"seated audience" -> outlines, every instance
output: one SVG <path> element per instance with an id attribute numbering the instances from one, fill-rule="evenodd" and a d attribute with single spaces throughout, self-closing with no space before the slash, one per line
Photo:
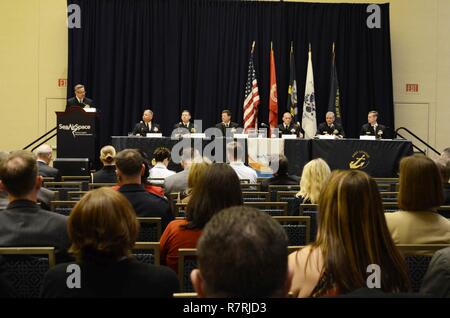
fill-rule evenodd
<path id="1" fill-rule="evenodd" d="M 261 185 L 261 191 L 268 191 L 269 185 L 295 185 L 299 184 L 299 177 L 291 175 L 289 175 L 289 164 L 288 160 L 285 155 L 280 154 L 277 158 L 276 162 L 271 163 L 278 169 L 274 173 L 272 177 L 267 180 L 263 181 Z"/>
<path id="2" fill-rule="evenodd" d="M 59 170 L 53 167 L 49 166 L 49 165 L 52 160 L 52 149 L 49 145 L 45 144 L 43 144 L 37 148 L 35 152 L 37 157 L 38 170 L 38 174 L 41 176 L 46 177 L 52 177 L 56 180 L 54 181 L 59 181 L 60 177 Z"/>
<path id="3" fill-rule="evenodd" d="M 393 239 L 396 244 L 450 244 L 450 221 L 436 212 L 437 208 L 443 204 L 443 190 L 441 177 L 437 165 L 429 158 L 423 155 L 415 155 L 410 157 L 406 157 L 401 160 L 400 165 L 399 189 L 398 198 L 399 212 L 389 213 L 385 214 L 388 227 Z"/>
<path id="4" fill-rule="evenodd" d="M 215 213 L 224 208 L 243 204 L 242 194 L 240 188 L 240 182 L 235 172 L 226 164 L 213 164 L 205 167 L 203 173 L 192 191 L 192 194 L 186 209 L 186 219 L 172 221 L 167 227 L 161 237 L 160 242 L 160 249 L 161 263 L 170 267 L 178 272 L 178 249 L 183 248 L 195 248 L 204 227 Z"/>
<path id="5" fill-rule="evenodd" d="M 129 201 L 133 207 L 138 217 L 161 217 L 162 228 L 164 229 L 170 221 L 174 218 L 170 210 L 168 201 L 164 198 L 147 191 L 142 183 L 142 176 L 148 172 L 143 158 L 139 151 L 132 149 L 125 149 L 117 154 L 116 159 L 116 173 L 118 177 L 118 183 L 120 187 L 118 191 L 124 195 Z"/>
<path id="6" fill-rule="evenodd" d="M 420 292 L 423 294 L 427 294 L 433 297 L 446 298 L 450 298 L 450 247 L 435 252 L 429 265 L 421 286 Z"/>
<path id="7" fill-rule="evenodd" d="M 244 164 L 244 152 L 242 147 L 239 143 L 235 142 L 227 143 L 226 149 L 227 153 L 227 157 L 230 163 L 230 165 L 234 170 L 238 176 L 240 180 L 250 180 L 250 183 L 257 183 L 257 174 L 255 170 L 249 167 Z"/>
<path id="8" fill-rule="evenodd" d="M 188 188 L 187 190 L 180 193 L 179 197 L 179 201 L 181 201 L 181 203 L 188 203 L 190 199 L 193 190 L 196 186 L 206 170 L 206 169 L 211 163 L 211 161 L 207 158 L 203 158 L 203 162 L 198 162 L 192 163 L 191 167 L 189 171 L 188 182 Z"/>
<path id="9" fill-rule="evenodd" d="M 197 245 L 198 267 L 191 272 L 191 279 L 194 287 L 199 297 L 261 298 L 276 297 L 286 297 L 290 288 L 292 273 L 288 270 L 287 253 L 288 240 L 285 232 L 281 225 L 265 213 L 253 208 L 241 206 L 226 209 L 216 214 L 205 227 L 204 231 Z"/>
<path id="10" fill-rule="evenodd" d="M 188 184 L 188 180 L 189 170 L 191 166 L 192 162 L 198 161 L 201 158 L 198 151 L 194 148 L 184 148 L 182 153 L 181 162 L 181 166 L 183 167 L 183 171 L 177 173 L 173 175 L 166 178 L 164 183 L 165 193 L 168 194 L 172 193 L 181 192 L 187 190 Z"/>
<path id="11" fill-rule="evenodd" d="M 103 168 L 96 172 L 92 174 L 92 183 L 117 183 L 117 177 L 115 171 L 116 170 L 115 163 L 116 150 L 113 146 L 107 145 L 102 148 L 100 152 L 100 159 L 103 165 Z"/>
<path id="12" fill-rule="evenodd" d="M 50 202 L 55 199 L 54 198 L 56 194 L 55 193 L 55 192 L 49 190 L 43 187 L 41 187 L 38 192 L 37 195 L 37 202 L 40 203 L 41 208 L 45 210 L 50 210 Z M 5 210 L 7 207 L 9 203 L 8 196 L 7 192 L 0 189 L 0 211 Z M 9 155 L 9 153 L 4 151 L 0 151 L 0 165 Z"/>
<path id="13" fill-rule="evenodd" d="M 444 194 L 444 200 L 443 205 L 450 205 L 450 159 L 438 158 L 435 162 L 439 169 L 443 186 Z"/>
<path id="14" fill-rule="evenodd" d="M 163 147 L 159 147 L 157 148 L 156 148 L 153 154 L 156 163 L 153 168 L 150 169 L 150 178 L 160 178 L 164 179 L 170 176 L 175 174 L 176 172 L 168 169 L 167 167 L 171 159 L 170 149 Z M 164 181 L 162 181 L 161 184 L 164 184 Z"/>
<path id="15" fill-rule="evenodd" d="M 1 190 L 8 193 L 9 203 L 5 210 L 0 212 L 0 246 L 7 247 L 23 246 L 28 247 L 38 246 L 43 247 L 54 246 L 59 259 L 65 257 L 69 244 L 66 228 L 67 224 L 67 217 L 56 213 L 43 210 L 37 203 L 37 196 L 42 183 L 42 177 L 38 175 L 38 169 L 35 156 L 30 151 L 15 151 L 8 155 L 0 164 L 0 186 Z"/>
<path id="16" fill-rule="evenodd" d="M 296 195 L 299 204 L 316 204 L 319 202 L 320 194 L 322 190 L 325 186 L 328 181 L 329 177 L 331 173 L 330 169 L 327 163 L 322 159 L 318 158 L 311 161 L 304 166 L 301 178 L 300 179 L 300 191 Z"/>
<path id="17" fill-rule="evenodd" d="M 358 289 L 366 287 L 369 274 L 367 271 L 368 265 L 375 264 L 381 267 L 380 278 L 381 290 L 388 293 L 404 292 L 408 291 L 410 286 L 405 262 L 389 234 L 384 216 L 381 198 L 375 181 L 363 172 L 355 170 L 333 172 L 319 199 L 320 213 L 317 238 L 315 242 L 289 256 L 289 265 L 294 273 L 291 290 L 292 294 L 296 297 L 310 297 L 333 296 L 349 293 Z"/>
<path id="18" fill-rule="evenodd" d="M 141 263 L 134 259 L 131 252 L 138 235 L 139 225 L 132 207 L 125 197 L 110 188 L 101 188 L 85 194 L 74 208 L 69 218 L 68 225 L 68 231 L 71 242 L 70 252 L 76 257 L 76 263 L 60 264 L 48 271 L 44 279 L 41 297 L 48 298 L 137 298 L 171 297 L 178 289 L 178 281 L 176 275 L 168 268 Z M 68 288 L 68 281 L 76 282 L 76 278 L 70 281 L 69 277 L 73 272 L 69 266 L 79 265 L 80 275 L 79 280 L 80 288 Z"/>

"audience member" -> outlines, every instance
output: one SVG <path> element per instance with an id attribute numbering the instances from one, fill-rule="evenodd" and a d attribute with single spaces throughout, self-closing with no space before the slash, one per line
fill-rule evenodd
<path id="1" fill-rule="evenodd" d="M 293 175 L 289 175 L 289 164 L 288 160 L 285 155 L 279 154 L 276 159 L 272 164 L 277 168 L 272 177 L 266 180 L 261 183 L 261 191 L 268 191 L 269 185 L 295 185 L 299 184 L 299 177 Z"/>
<path id="2" fill-rule="evenodd" d="M 102 148 L 100 152 L 100 159 L 103 165 L 103 168 L 96 172 L 92 174 L 92 183 L 116 183 L 117 181 L 115 162 L 116 151 L 114 147 L 110 145 L 107 145 Z"/>
<path id="3" fill-rule="evenodd" d="M 165 198 L 146 191 L 142 182 L 142 176 L 149 171 L 144 163 L 144 159 L 138 150 L 130 149 L 125 149 L 117 154 L 116 159 L 116 173 L 118 177 L 119 191 L 121 193 L 127 198 L 133 207 L 138 217 L 161 217 L 162 228 L 164 229 L 169 222 L 174 218 L 170 210 L 169 204 Z"/>
<path id="4" fill-rule="evenodd" d="M 317 238 L 315 242 L 289 256 L 289 264 L 294 273 L 291 290 L 292 294 L 296 297 L 309 297 L 332 296 L 348 293 L 367 286 L 368 272 L 368 266 L 372 264 L 378 265 L 381 269 L 379 279 L 382 292 L 405 292 L 409 290 L 409 280 L 405 263 L 403 257 L 397 249 L 389 233 L 384 216 L 381 198 L 375 181 L 362 171 L 337 171 L 333 172 L 319 199 L 320 213 Z"/>
<path id="5" fill-rule="evenodd" d="M 226 149 L 227 153 L 227 157 L 230 163 L 230 165 L 234 170 L 238 176 L 240 180 L 248 180 L 252 183 L 257 183 L 257 174 L 255 170 L 245 165 L 243 160 L 245 155 L 241 145 L 237 142 L 232 142 L 227 144 Z"/>
<path id="6" fill-rule="evenodd" d="M 181 192 L 187 190 L 188 184 L 188 180 L 189 170 L 191 166 L 192 162 L 198 161 L 201 158 L 198 151 L 194 148 L 184 148 L 182 153 L 181 162 L 181 166 L 183 167 L 183 171 L 177 173 L 173 175 L 166 178 L 164 183 L 165 193 L 168 194 L 172 193 Z"/>
<path id="7" fill-rule="evenodd" d="M 186 219 L 172 221 L 167 227 L 160 239 L 160 249 L 161 263 L 166 265 L 178 272 L 178 248 L 195 248 L 197 241 L 201 234 L 202 230 L 214 214 L 224 208 L 243 204 L 242 194 L 240 188 L 240 182 L 235 172 L 226 164 L 213 164 L 205 167 L 203 173 L 199 178 L 194 188 L 186 210 Z"/>
<path id="8" fill-rule="evenodd" d="M 160 178 L 164 179 L 175 174 L 175 171 L 169 170 L 167 167 L 171 159 L 170 149 L 163 147 L 157 147 L 153 154 L 156 163 L 153 168 L 150 169 L 150 178 Z M 162 181 L 161 184 L 164 184 L 164 181 Z"/>
<path id="9" fill-rule="evenodd" d="M 450 247 L 435 252 L 429 265 L 421 286 L 420 292 L 423 294 L 427 294 L 433 297 L 446 298 L 450 298 Z"/>
<path id="10" fill-rule="evenodd" d="M 9 204 L 4 211 L 0 212 L 0 246 L 23 246 L 30 247 L 37 246 L 46 247 L 51 246 L 55 247 L 58 258 L 64 258 L 69 244 L 66 228 L 67 222 L 67 217 L 56 213 L 43 210 L 37 203 L 37 196 L 42 183 L 42 177 L 38 175 L 38 169 L 35 156 L 30 151 L 15 151 L 10 154 L 0 163 L 0 186 L 2 190 L 8 193 Z"/>
<path id="11" fill-rule="evenodd" d="M 194 269 L 191 273 L 191 279 L 194 287 L 199 297 L 261 298 L 274 297 L 287 297 L 293 274 L 288 270 L 287 253 L 288 240 L 285 232 L 279 223 L 274 220 L 267 214 L 256 209 L 242 206 L 237 206 L 226 209 L 216 214 L 206 226 L 197 246 L 198 262 L 198 269 Z"/>
<path id="12" fill-rule="evenodd" d="M 328 181 L 329 177 L 331 173 L 330 169 L 327 163 L 322 159 L 318 158 L 311 161 L 304 166 L 302 174 L 300 181 L 300 190 L 296 196 L 299 200 L 299 203 L 310 204 L 317 204 L 320 198 L 320 194 L 322 190 Z"/>
<path id="13" fill-rule="evenodd" d="M 182 203 L 188 203 L 190 199 L 192 192 L 194 188 L 198 183 L 199 180 L 203 175 L 206 170 L 206 169 L 212 162 L 207 158 L 203 158 L 202 162 L 198 162 L 192 163 L 191 167 L 189 171 L 188 180 L 188 188 L 187 190 L 180 193 L 179 200 Z"/>
<path id="14" fill-rule="evenodd" d="M 387 213 L 385 214 L 388 227 L 393 239 L 396 244 L 450 244 L 450 221 L 436 212 L 437 208 L 443 204 L 443 193 L 442 180 L 437 165 L 429 158 L 423 155 L 416 155 L 403 158 L 400 163 L 399 191 L 398 198 L 398 203 L 400 211 L 393 213 Z"/>
<path id="15" fill-rule="evenodd" d="M 35 152 L 37 157 L 38 170 L 38 174 L 41 176 L 46 177 L 52 177 L 56 180 L 54 181 L 59 181 L 60 177 L 59 170 L 53 167 L 49 166 L 52 160 L 52 149 L 49 145 L 45 144 L 43 144 L 37 148 Z"/>
<path id="16" fill-rule="evenodd" d="M 139 230 L 139 225 L 132 207 L 123 195 L 109 188 L 101 188 L 85 194 L 74 208 L 69 218 L 68 225 L 68 231 L 72 244 L 70 250 L 76 258 L 76 263 L 60 264 L 48 271 L 44 280 L 41 296 L 47 298 L 140 298 L 171 297 L 178 289 L 178 281 L 174 272 L 165 267 L 155 266 L 139 262 L 133 258 L 130 251 L 134 246 Z M 70 268 L 78 265 L 80 275 L 79 280 L 80 288 L 70 288 L 67 283 L 69 276 L 74 272 Z"/>
<path id="17" fill-rule="evenodd" d="M 447 160 L 443 158 L 438 158 L 435 162 L 439 169 L 443 186 L 444 194 L 444 200 L 443 205 L 450 205 L 450 159 Z"/>

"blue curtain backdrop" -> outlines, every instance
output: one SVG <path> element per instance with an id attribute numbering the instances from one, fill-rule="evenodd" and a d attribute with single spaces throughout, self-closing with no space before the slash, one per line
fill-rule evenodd
<path id="1" fill-rule="evenodd" d="M 261 100 L 259 108 L 259 122 L 267 122 L 270 72 L 270 41 L 274 45 L 278 86 L 279 120 L 285 110 L 289 77 L 289 60 L 290 42 L 294 43 L 299 110 L 302 109 L 306 75 L 308 44 L 312 44 L 312 50 L 318 123 L 324 121 L 329 95 L 332 42 L 336 42 L 336 60 L 340 86 L 343 123 L 348 137 L 358 137 L 361 124 L 366 123 L 368 110 L 376 109 L 380 112 L 379 122 L 393 128 L 394 121 L 389 13 L 389 4 L 381 4 L 381 29 L 367 28 L 367 4 L 328 4 L 242 1 L 178 0 L 68 0 L 68 4 L 78 4 L 81 9 L 81 29 L 69 29 L 68 97 L 73 96 L 73 85 L 83 83 L 86 87 L 88 97 L 92 97 L 102 110 L 100 138 L 102 144 L 108 143 L 111 135 L 126 135 L 141 118 L 142 109 L 151 108 L 155 114 L 155 121 L 161 124 L 164 133 L 169 135 L 174 124 L 179 122 L 181 109 L 189 109 L 195 119 L 203 119 L 204 129 L 220 121 L 221 109 L 231 109 L 235 121 L 242 124 L 243 102 L 249 54 L 252 41 L 256 41 L 255 62 Z"/>

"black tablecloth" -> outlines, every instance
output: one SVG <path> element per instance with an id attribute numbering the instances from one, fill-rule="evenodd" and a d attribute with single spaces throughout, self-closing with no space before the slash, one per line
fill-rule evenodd
<path id="1" fill-rule="evenodd" d="M 289 170 L 291 174 L 300 175 L 305 164 L 309 161 L 316 158 L 322 158 L 329 164 L 331 169 L 358 169 L 366 172 L 374 177 L 397 177 L 399 161 L 405 156 L 413 155 L 412 142 L 400 140 L 383 140 L 371 141 L 355 139 L 329 140 L 285 140 L 284 153 L 289 161 Z M 145 151 L 151 159 L 155 149 L 162 146 L 171 149 L 175 147 L 181 148 L 177 140 L 166 137 L 160 138 L 132 137 L 118 137 L 112 136 L 112 144 L 118 151 L 129 148 L 136 148 Z M 227 143 L 234 139 L 217 138 L 213 141 L 206 139 L 188 139 L 183 141 L 186 145 L 190 145 L 214 161 L 226 161 L 225 148 Z M 180 171 L 182 167 L 178 164 L 171 163 L 169 169 Z M 211 150 L 214 145 L 223 152 L 218 154 Z M 245 150 L 247 143 L 243 140 L 239 140 Z"/>

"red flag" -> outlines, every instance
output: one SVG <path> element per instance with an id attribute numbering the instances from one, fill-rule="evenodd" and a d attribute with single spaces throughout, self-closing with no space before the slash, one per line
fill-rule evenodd
<path id="1" fill-rule="evenodd" d="M 278 110 L 277 91 L 276 76 L 275 65 L 274 52 L 271 44 L 270 65 L 270 89 L 269 112 L 269 123 L 271 130 L 270 136 L 272 133 L 273 129 L 278 127 Z"/>

